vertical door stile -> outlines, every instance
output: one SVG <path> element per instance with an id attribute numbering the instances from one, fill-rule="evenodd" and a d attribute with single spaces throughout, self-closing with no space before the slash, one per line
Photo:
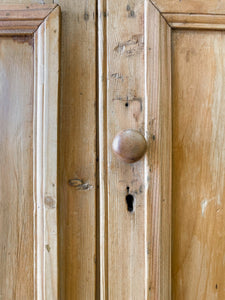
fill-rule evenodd
<path id="1" fill-rule="evenodd" d="M 134 1 L 125 5 L 120 0 L 115 2 L 99 0 L 98 5 L 98 62 L 99 68 L 98 77 L 99 97 L 98 122 L 99 138 L 99 153 L 100 239 L 100 291 L 101 299 L 160 299 L 169 299 L 170 259 L 167 257 L 170 245 L 170 179 L 170 165 L 171 161 L 170 142 L 171 127 L 170 110 L 170 29 L 155 7 L 148 1 Z M 147 153 L 144 158 L 134 164 L 130 164 L 120 161 L 112 152 L 112 142 L 115 136 L 123 129 L 136 129 L 145 136 L 148 144 Z M 126 204 L 127 192 L 134 196 L 134 212 L 128 212 Z M 162 227 L 165 227 L 165 233 L 162 233 Z"/>

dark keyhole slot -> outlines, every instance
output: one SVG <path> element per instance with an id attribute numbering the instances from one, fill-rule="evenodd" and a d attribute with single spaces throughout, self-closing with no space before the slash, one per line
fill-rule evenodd
<path id="1" fill-rule="evenodd" d="M 132 212 L 133 211 L 133 207 L 134 199 L 133 195 L 129 194 L 126 196 L 127 208 L 129 212 Z"/>

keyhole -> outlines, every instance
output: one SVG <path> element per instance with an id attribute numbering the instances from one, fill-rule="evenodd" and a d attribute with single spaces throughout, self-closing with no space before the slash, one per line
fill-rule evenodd
<path id="1" fill-rule="evenodd" d="M 128 193 L 126 197 L 127 208 L 129 212 L 132 212 L 133 211 L 133 207 L 134 199 L 133 195 L 129 194 L 129 187 L 127 187 L 127 191 Z"/>

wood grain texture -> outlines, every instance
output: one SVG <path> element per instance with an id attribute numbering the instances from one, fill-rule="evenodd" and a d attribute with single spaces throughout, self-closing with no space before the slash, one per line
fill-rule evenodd
<path id="1" fill-rule="evenodd" d="M 0 296 L 5 299 L 58 299 L 57 215 L 57 128 L 58 106 L 59 62 L 59 18 L 60 12 L 59 7 L 55 6 L 47 14 L 34 36 L 18 36 L 17 28 L 13 25 L 14 17 L 8 19 L 6 28 L 10 27 L 12 37 L 1 37 L 0 41 L 1 65 L 1 87 L 0 91 L 1 107 L 0 111 L 1 133 L 1 144 L 6 146 L 1 148 L 1 165 L 0 174 L 1 178 L 0 201 L 2 208 L 0 218 L 2 232 L 0 242 L 0 257 L 2 267 L 0 277 Z M 32 21 L 32 11 L 28 17 Z M 22 11 L 24 6 L 19 6 Z M 11 5 L 10 10 L 14 14 Z"/>
<path id="2" fill-rule="evenodd" d="M 1 266 L 0 271 L 0 293 L 2 299 L 33 299 L 34 295 L 33 258 L 33 192 L 33 184 L 32 180 L 33 168 L 33 154 L 32 149 L 33 139 L 33 77 L 29 74 L 33 72 L 33 41 L 32 37 L 22 44 L 15 40 L 1 37 L 0 40 L 0 112 L 0 145 L 0 214 L 0 262 Z"/>
<path id="3" fill-rule="evenodd" d="M 101 260 L 100 270 L 101 286 L 101 299 L 170 299 L 170 225 L 171 185 L 171 117 L 170 101 L 171 97 L 170 83 L 170 28 L 152 4 L 148 2 L 136 1 L 126 6 L 118 1 L 100 1 L 101 7 L 99 14 L 100 57 L 99 84 L 100 103 L 99 107 L 100 167 L 100 208 L 101 252 L 106 255 Z M 120 161 L 112 152 L 112 141 L 121 129 L 135 129 L 144 134 L 148 143 L 147 154 L 138 162 L 132 165 Z M 126 203 L 127 192 L 134 196 L 134 212 L 129 212 Z M 163 188 L 160 186 L 167 180 Z"/>
<path id="4" fill-rule="evenodd" d="M 225 24 L 216 24 L 198 23 L 170 23 L 170 26 L 174 29 L 191 29 L 198 30 L 198 29 L 219 31 L 225 29 Z"/>
<path id="5" fill-rule="evenodd" d="M 171 121 L 171 29 L 159 13 L 151 3 L 147 3 L 146 12 L 146 115 L 146 123 L 149 134 L 150 144 L 148 154 L 148 161 L 149 183 L 148 188 L 147 217 L 146 222 L 147 230 L 148 252 L 148 299 L 171 299 L 171 175 L 172 126 Z"/>
<path id="6" fill-rule="evenodd" d="M 181 0 L 150 0 L 159 10 L 160 12 L 165 13 L 186 13 L 207 14 L 205 13 L 212 14 L 224 14 L 225 12 L 225 3 L 224 1 L 216 0 L 187 0 L 189 1 Z"/>
<path id="7" fill-rule="evenodd" d="M 225 36 L 224 32 L 196 31 L 174 31 L 173 36 L 173 62 L 172 66 L 173 90 L 173 182 L 172 237 L 173 248 L 172 257 L 172 287 L 173 299 L 194 299 L 225 299 L 224 278 L 224 253 L 225 249 L 224 218 L 224 170 L 225 164 L 224 147 L 225 117 L 224 94 Z"/>
<path id="8" fill-rule="evenodd" d="M 120 161 L 112 152 L 112 142 L 117 133 L 123 129 L 136 129 L 145 135 L 144 120 L 145 99 L 144 94 L 144 78 L 140 76 L 139 70 L 144 70 L 144 2 L 136 0 L 129 4 L 119 1 L 101 1 L 101 9 L 99 13 L 99 24 L 101 36 L 100 47 L 102 51 L 100 75 L 100 89 L 101 101 L 99 106 L 100 114 L 99 132 L 100 140 L 100 164 L 102 163 L 100 171 L 100 183 L 101 191 L 100 196 L 101 224 L 101 251 L 105 253 L 105 258 L 101 262 L 101 299 L 144 299 L 147 293 L 145 275 L 147 250 L 145 238 L 145 207 L 146 203 L 145 186 L 145 160 L 143 159 L 132 165 Z M 132 213 L 127 210 L 126 197 L 128 189 L 135 199 L 134 209 Z"/>
<path id="9" fill-rule="evenodd" d="M 34 100 L 35 105 L 34 110 L 34 125 L 35 129 L 34 144 L 34 189 L 35 215 L 35 231 L 36 235 L 35 248 L 35 259 L 34 263 L 35 267 L 36 291 L 35 290 L 37 299 L 58 299 L 58 231 L 57 208 L 58 204 L 57 199 L 57 158 L 58 106 L 59 72 L 59 60 L 60 8 L 57 6 L 47 17 L 38 29 L 34 35 L 35 63 L 34 77 L 35 81 L 34 87 L 35 91 Z"/>
<path id="10" fill-rule="evenodd" d="M 59 177 L 59 215 L 60 229 L 59 233 L 60 241 L 59 247 L 60 279 L 60 299 L 79 299 L 96 299 L 96 260 L 96 207 L 97 203 L 96 192 L 96 98 L 96 1 L 92 0 L 85 1 L 62 0 L 56 1 L 62 8 L 61 71 L 61 89 L 60 112 L 59 143 L 59 167 L 58 171 Z M 80 183 L 71 186 L 68 182 L 73 183 Z"/>
<path id="11" fill-rule="evenodd" d="M 163 16 L 171 27 L 173 28 L 177 28 L 182 29 L 182 28 L 191 29 L 201 29 L 220 30 L 224 30 L 225 28 L 225 15 L 218 15 L 198 14 L 178 14 L 164 13 Z"/>
<path id="12" fill-rule="evenodd" d="M 51 4 L 55 2 L 52 0 L 44 0 L 46 1 L 42 0 L 0 0 L 0 3 L 5 4 L 7 6 L 9 4 L 14 4 L 12 5 L 20 4 L 18 5 L 23 4 L 29 4 L 27 5 L 34 4 L 42 4 L 40 5 L 47 4 Z"/>
<path id="13" fill-rule="evenodd" d="M 47 5 L 39 4 L 32 4 L 28 5 L 22 4 L 1 4 L 3 3 L 1 0 L 0 5 L 0 20 L 44 20 L 49 13 L 58 5 L 54 4 L 45 4 Z"/>
<path id="14" fill-rule="evenodd" d="M 220 25 L 225 24 L 225 15 L 219 15 L 199 14 L 184 14 L 162 13 L 163 16 L 169 24 L 174 23 L 184 23 L 207 24 Z"/>
<path id="15" fill-rule="evenodd" d="M 107 300 L 108 298 L 108 224 L 108 203 L 106 200 L 108 196 L 108 187 L 106 183 L 108 179 L 106 169 L 107 171 L 107 150 L 108 152 L 107 143 L 107 123 L 104 122 L 107 118 L 107 87 L 106 83 L 107 73 L 107 24 L 107 17 L 106 0 L 98 0 L 98 71 L 98 123 L 98 137 L 97 150 L 99 155 L 98 174 L 98 183 L 99 187 L 98 191 L 99 201 L 99 218 L 98 222 L 99 232 L 99 245 L 98 249 L 99 263 L 98 273 L 99 279 L 99 290 L 96 298 L 103 300 Z M 105 130 L 102 129 L 104 125 Z"/>
<path id="16" fill-rule="evenodd" d="M 9 36 L 10 35 L 26 35 L 33 34 L 38 28 L 47 16 L 55 9 L 57 5 L 55 4 L 44 5 L 36 4 L 27 5 L 21 4 L 14 5 L 10 4 L 5 5 L 5 4 L 0 3 L 0 34 Z"/>

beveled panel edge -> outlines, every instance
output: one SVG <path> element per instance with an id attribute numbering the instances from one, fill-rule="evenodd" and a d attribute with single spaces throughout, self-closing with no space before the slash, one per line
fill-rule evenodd
<path id="1" fill-rule="evenodd" d="M 0 35 L 5 35 L 9 36 L 16 35 L 14 36 L 21 35 L 29 35 L 33 34 L 47 17 L 58 5 L 56 4 L 33 4 L 29 5 L 19 4 L 13 5 L 15 4 L 0 4 Z"/>
<path id="2" fill-rule="evenodd" d="M 225 15 L 220 15 L 198 14 L 182 14 L 162 13 L 163 16 L 171 27 L 175 29 L 177 28 L 184 29 L 193 29 L 224 30 L 225 28 Z"/>

